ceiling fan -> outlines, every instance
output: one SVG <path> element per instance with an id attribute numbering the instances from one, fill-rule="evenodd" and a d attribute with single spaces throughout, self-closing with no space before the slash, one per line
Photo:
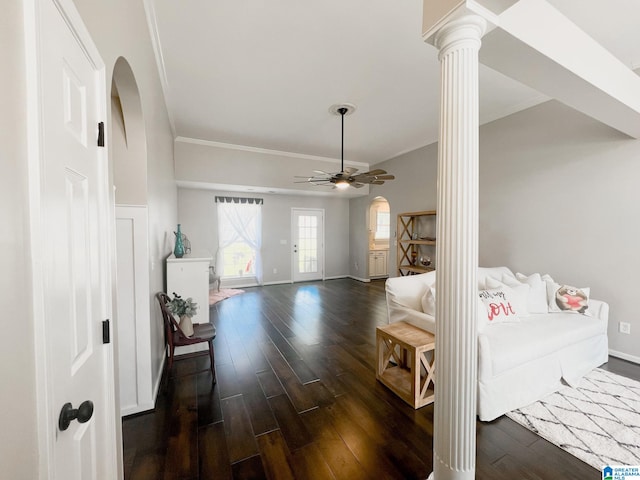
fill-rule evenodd
<path id="1" fill-rule="evenodd" d="M 375 169 L 367 172 L 357 173 L 358 169 L 351 167 L 344 167 L 344 116 L 353 113 L 355 106 L 351 104 L 341 104 L 330 107 L 330 112 L 341 116 L 341 125 L 342 129 L 341 142 L 341 168 L 340 172 L 331 173 L 318 170 L 314 170 L 315 175 L 308 177 L 297 176 L 294 178 L 305 178 L 306 180 L 294 182 L 296 183 L 309 183 L 313 185 L 328 186 L 334 186 L 332 188 L 345 189 L 351 186 L 356 188 L 360 188 L 368 184 L 380 185 L 384 184 L 385 180 L 391 180 L 395 178 L 393 175 L 389 175 L 385 170 L 379 169 Z"/>

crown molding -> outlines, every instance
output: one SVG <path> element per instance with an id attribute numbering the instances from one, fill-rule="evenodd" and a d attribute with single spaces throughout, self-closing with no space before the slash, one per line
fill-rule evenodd
<path id="1" fill-rule="evenodd" d="M 154 0 L 143 0 L 145 13 L 147 20 L 152 47 L 154 52 L 155 59 L 164 99 L 165 107 L 167 114 L 173 138 L 176 136 L 175 122 L 170 108 L 169 95 L 169 84 L 164 60 L 162 50 L 154 4 Z"/>
<path id="2" fill-rule="evenodd" d="M 316 161 L 321 161 L 340 164 L 340 159 L 328 157 L 317 156 L 292 152 L 275 150 L 257 147 L 225 143 L 188 137 L 176 136 L 175 142 L 187 143 L 227 149 L 236 150 L 279 156 Z M 344 160 L 350 165 L 360 167 L 369 168 L 369 164 L 363 162 L 359 162 Z"/>

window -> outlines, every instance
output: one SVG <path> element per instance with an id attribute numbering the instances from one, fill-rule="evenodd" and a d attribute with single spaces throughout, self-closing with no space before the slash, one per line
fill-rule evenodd
<path id="1" fill-rule="evenodd" d="M 218 218 L 218 234 L 219 244 L 217 258 L 217 273 L 223 278 L 254 277 L 260 285 L 262 278 L 260 253 L 261 245 L 261 231 L 262 199 L 230 197 L 216 197 Z"/>
<path id="2" fill-rule="evenodd" d="M 386 211 L 376 211 L 376 226 L 374 235 L 374 239 L 379 240 L 388 240 L 390 237 L 390 212 Z"/>

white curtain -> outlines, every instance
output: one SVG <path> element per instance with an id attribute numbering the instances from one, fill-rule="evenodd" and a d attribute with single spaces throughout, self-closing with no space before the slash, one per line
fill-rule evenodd
<path id="1" fill-rule="evenodd" d="M 217 273 L 222 274 L 223 259 L 222 250 L 236 242 L 243 241 L 255 250 L 255 259 L 254 270 L 257 283 L 262 286 L 263 278 L 261 254 L 262 212 L 262 199 L 244 199 L 225 197 L 216 197 L 219 230 L 218 228 L 218 248 L 216 256 L 216 264 L 220 269 Z M 231 226 L 231 228 L 220 228 L 224 225 Z M 246 200 L 252 200 L 251 204 Z"/>

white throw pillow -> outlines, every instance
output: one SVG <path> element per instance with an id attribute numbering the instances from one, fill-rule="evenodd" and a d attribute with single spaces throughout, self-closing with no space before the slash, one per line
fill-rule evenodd
<path id="1" fill-rule="evenodd" d="M 548 282 L 555 283 L 554 279 L 548 274 L 543 274 L 545 275 L 541 275 L 541 279 L 545 282 L 550 283 Z"/>
<path id="2" fill-rule="evenodd" d="M 422 304 L 423 312 L 435 317 L 435 287 L 431 286 L 426 291 L 422 298 Z M 477 329 L 478 333 L 482 332 L 485 326 L 489 324 L 489 321 L 486 307 L 480 298 L 478 298 L 478 312 Z"/>
<path id="3" fill-rule="evenodd" d="M 527 306 L 529 314 L 546 313 L 548 312 L 547 290 L 546 282 L 542 280 L 542 277 L 538 272 L 527 276 L 521 273 L 516 273 L 516 277 L 518 281 L 529 286 L 529 290 Z"/>
<path id="4" fill-rule="evenodd" d="M 435 286 L 429 286 L 426 291 L 422 298 L 422 306 L 423 312 L 432 316 L 435 316 Z"/>
<path id="5" fill-rule="evenodd" d="M 499 281 L 493 278 L 487 278 L 485 290 L 496 289 L 502 288 L 509 292 L 511 299 L 515 302 L 514 307 L 518 313 L 518 316 L 525 316 L 529 314 L 528 307 L 529 286 L 521 283 L 514 278 L 516 277 L 503 276 L 503 282 Z M 545 297 L 545 305 L 546 303 L 546 295 Z"/>
<path id="6" fill-rule="evenodd" d="M 588 307 L 588 303 L 590 292 L 590 288 L 586 287 L 580 288 L 567 285 L 561 285 L 556 283 L 548 282 L 547 287 L 549 306 L 549 312 L 582 313 L 589 316 Z"/>
<path id="7" fill-rule="evenodd" d="M 479 292 L 479 296 L 485 306 L 487 313 L 489 325 L 498 323 L 519 322 L 517 307 L 518 300 L 513 290 L 506 286 L 494 289 L 482 290 Z"/>

